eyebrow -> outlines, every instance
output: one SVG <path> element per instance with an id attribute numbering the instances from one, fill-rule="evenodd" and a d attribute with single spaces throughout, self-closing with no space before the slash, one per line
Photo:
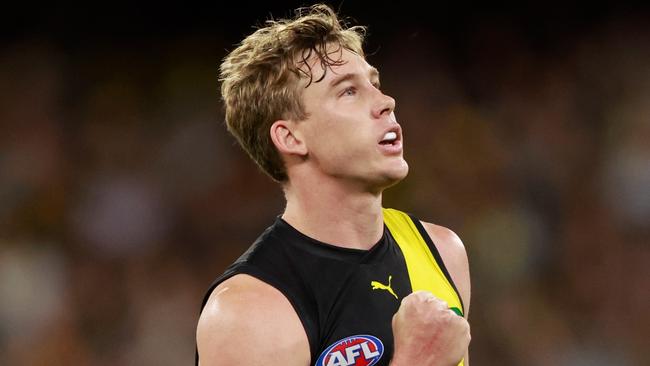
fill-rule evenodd
<path id="1" fill-rule="evenodd" d="M 339 76 L 334 79 L 330 82 L 330 88 L 333 88 L 342 83 L 349 80 L 355 79 L 359 77 L 359 74 L 355 73 L 347 73 Z M 379 79 L 379 73 L 377 69 L 373 67 L 371 67 L 369 71 L 369 75 L 370 79 Z"/>

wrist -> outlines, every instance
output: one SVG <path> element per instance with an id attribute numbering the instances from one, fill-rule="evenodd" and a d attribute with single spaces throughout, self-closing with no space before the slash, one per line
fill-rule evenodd
<path id="1" fill-rule="evenodd" d="M 402 357 L 401 358 L 399 354 L 394 354 L 389 363 L 389 366 L 410 366 L 414 364 L 409 360 Z"/>
<path id="2" fill-rule="evenodd" d="M 409 366 L 418 365 L 419 363 L 412 360 L 409 360 L 402 357 L 398 357 L 400 356 L 395 354 L 391 360 L 390 359 L 389 366 Z M 454 366 L 458 364 L 456 363 L 450 363 L 449 365 L 446 363 L 441 363 L 444 362 L 440 360 L 436 360 L 435 363 L 431 364 L 433 366 L 450 366 L 448 365 Z M 428 358 L 428 362 L 431 362 L 430 358 L 429 360 Z M 428 363 L 426 364 L 429 365 Z"/>

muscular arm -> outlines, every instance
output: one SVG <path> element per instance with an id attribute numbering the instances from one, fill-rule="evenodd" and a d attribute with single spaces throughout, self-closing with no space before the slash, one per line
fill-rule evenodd
<path id="1" fill-rule="evenodd" d="M 309 344 L 303 327 L 296 313 L 286 297 L 273 287 L 248 275 L 237 275 L 220 284 L 212 293 L 200 317 L 197 328 L 197 344 L 201 366 L 246 365 L 308 366 L 310 362 Z"/>
<path id="2" fill-rule="evenodd" d="M 464 316 L 467 319 L 469 313 L 471 296 L 471 285 L 468 258 L 465 248 L 460 238 L 450 229 L 430 223 L 422 222 L 425 229 L 435 244 L 458 290 L 463 302 L 464 308 Z M 469 353 L 465 354 L 465 366 L 469 366 Z"/>

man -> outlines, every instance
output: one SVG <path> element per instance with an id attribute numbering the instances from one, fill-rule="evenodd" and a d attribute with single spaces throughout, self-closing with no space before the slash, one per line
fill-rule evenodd
<path id="1" fill-rule="evenodd" d="M 470 298 L 469 270 L 465 250 L 459 238 L 448 229 L 420 221 L 404 213 L 382 207 L 382 191 L 403 179 L 409 171 L 402 152 L 402 131 L 394 116 L 395 101 L 379 89 L 379 72 L 365 61 L 362 46 L 364 27 L 346 28 L 328 6 L 316 5 L 299 11 L 295 19 L 272 22 L 250 35 L 221 64 L 222 95 L 225 103 L 227 127 L 248 153 L 267 174 L 282 185 L 287 201 L 285 210 L 244 255 L 219 276 L 206 295 L 197 329 L 197 360 L 202 365 L 269 365 L 296 366 L 319 365 L 467 365 L 467 350 L 470 338 L 467 316 Z"/>

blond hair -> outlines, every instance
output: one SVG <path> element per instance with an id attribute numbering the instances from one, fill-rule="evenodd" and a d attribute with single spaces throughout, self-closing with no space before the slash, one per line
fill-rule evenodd
<path id="1" fill-rule="evenodd" d="M 288 181 L 286 168 L 270 137 L 270 127 L 277 120 L 282 119 L 303 120 L 308 117 L 302 101 L 301 77 L 308 80 L 307 86 L 312 82 L 318 82 L 324 78 L 325 73 L 315 79 L 307 62 L 312 57 L 316 57 L 325 72 L 333 65 L 341 64 L 340 59 L 332 59 L 327 52 L 327 46 L 333 44 L 354 52 L 364 57 L 362 46 L 365 34 L 365 28 L 360 26 L 349 27 L 337 17 L 336 13 L 326 5 L 318 4 L 310 7 L 297 9 L 294 19 L 270 20 L 266 22 L 266 26 L 258 29 L 243 40 L 239 46 L 226 56 L 220 68 L 221 93 L 225 106 L 227 127 L 244 149 L 266 174 L 278 182 Z"/>

